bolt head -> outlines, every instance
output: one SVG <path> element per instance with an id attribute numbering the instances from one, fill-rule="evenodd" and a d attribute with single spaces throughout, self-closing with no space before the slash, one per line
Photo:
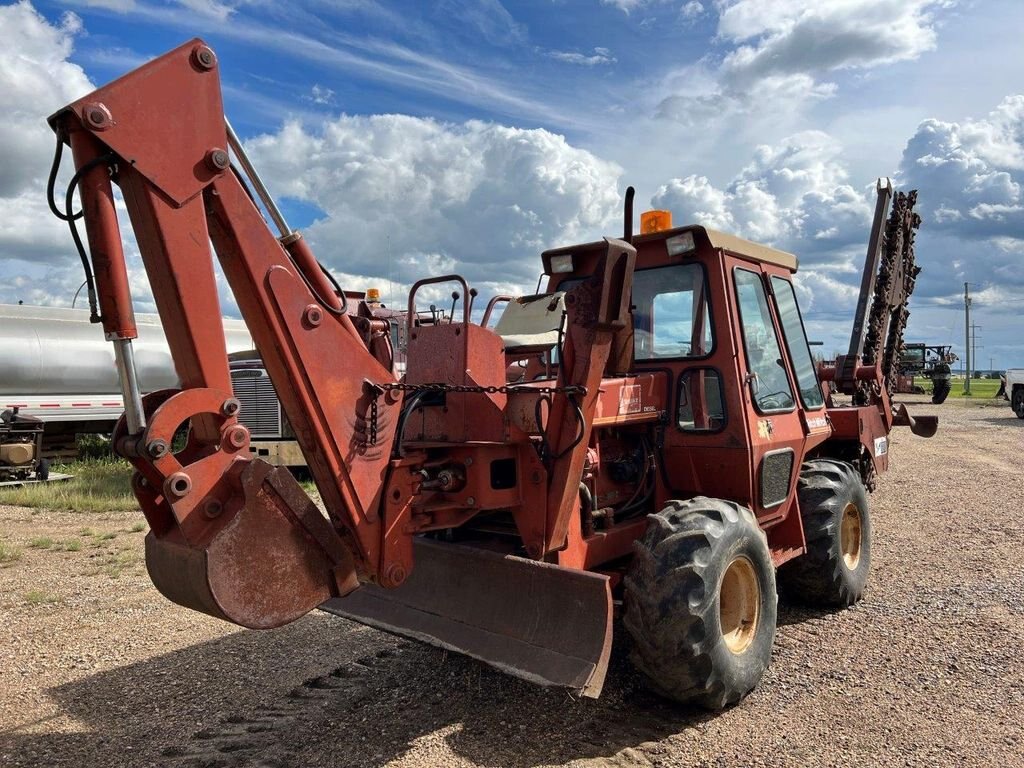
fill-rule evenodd
<path id="1" fill-rule="evenodd" d="M 475 497 L 471 496 L 467 498 L 466 502 L 467 506 L 472 507 L 476 505 L 476 501 Z"/>
<path id="2" fill-rule="evenodd" d="M 249 437 L 249 432 L 244 426 L 236 425 L 227 431 L 227 440 L 230 446 L 237 449 L 243 448 L 248 443 Z"/>
<path id="3" fill-rule="evenodd" d="M 318 305 L 311 304 L 306 307 L 304 314 L 305 322 L 312 327 L 316 327 L 320 325 L 323 319 L 323 311 Z"/>
<path id="4" fill-rule="evenodd" d="M 211 170 L 218 171 L 226 170 L 230 165 L 230 159 L 228 153 L 223 149 L 214 147 L 208 151 L 205 159 L 208 166 Z"/>
<path id="5" fill-rule="evenodd" d="M 212 519 L 220 515 L 223 511 L 223 505 L 217 498 L 211 498 L 206 501 L 203 506 L 203 512 L 205 516 Z"/>
<path id="6" fill-rule="evenodd" d="M 192 482 L 189 476 L 183 472 L 176 472 L 167 478 L 165 482 L 166 493 L 171 496 L 177 498 L 184 498 L 191 490 L 192 486 Z"/>
<path id="7" fill-rule="evenodd" d="M 103 103 L 88 103 L 83 107 L 82 116 L 88 127 L 94 130 L 104 130 L 112 125 L 112 117 L 107 107 Z"/>
<path id="8" fill-rule="evenodd" d="M 146 447 L 147 452 L 151 458 L 157 459 L 162 457 L 167 454 L 169 447 L 165 440 L 160 439 L 156 439 L 149 442 Z"/>
<path id="9" fill-rule="evenodd" d="M 214 68 L 217 62 L 216 56 L 212 50 L 207 46 L 201 45 L 194 48 L 192 54 L 192 62 L 201 70 L 208 71 Z"/>
<path id="10" fill-rule="evenodd" d="M 230 417 L 236 415 L 239 411 L 241 406 L 239 400 L 236 398 L 230 398 L 225 400 L 221 407 L 222 413 L 226 416 Z"/>
<path id="11" fill-rule="evenodd" d="M 383 586 L 390 588 L 396 587 L 403 583 L 407 577 L 406 569 L 400 563 L 392 563 L 386 568 L 383 579 Z"/>

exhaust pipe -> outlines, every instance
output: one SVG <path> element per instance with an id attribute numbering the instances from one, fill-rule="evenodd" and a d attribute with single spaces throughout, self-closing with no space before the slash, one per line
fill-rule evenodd
<path id="1" fill-rule="evenodd" d="M 634 187 L 630 186 L 626 189 L 624 205 L 624 219 L 623 240 L 628 243 L 632 244 L 633 230 L 633 224 L 634 202 L 635 191 Z"/>

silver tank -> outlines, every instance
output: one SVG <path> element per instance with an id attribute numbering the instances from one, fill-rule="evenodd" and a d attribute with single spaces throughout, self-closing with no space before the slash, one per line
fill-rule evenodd
<path id="1" fill-rule="evenodd" d="M 104 339 L 101 326 L 89 323 L 88 311 L 63 308 L 0 304 L 0 397 L 25 396 L 120 395 L 112 345 Z M 155 315 L 136 314 L 139 336 L 133 343 L 137 369 L 143 393 L 178 386 L 178 380 L 159 318 Z M 241 320 L 224 320 L 228 353 L 252 349 L 254 345 L 246 327 Z"/>

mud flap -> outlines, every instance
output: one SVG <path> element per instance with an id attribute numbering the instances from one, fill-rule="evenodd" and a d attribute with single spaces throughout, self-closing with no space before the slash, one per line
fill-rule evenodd
<path id="1" fill-rule="evenodd" d="M 495 553 L 476 548 L 419 539 L 415 541 L 413 573 L 402 586 L 390 590 L 364 585 L 346 597 L 327 600 L 321 609 L 374 627 L 476 658 L 506 673 L 538 684 L 568 688 L 594 699 L 601 693 L 611 649 L 613 609 L 609 580 L 607 576 Z"/>

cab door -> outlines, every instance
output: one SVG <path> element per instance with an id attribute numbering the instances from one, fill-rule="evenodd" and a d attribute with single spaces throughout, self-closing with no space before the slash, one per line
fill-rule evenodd
<path id="1" fill-rule="evenodd" d="M 762 265 L 735 258 L 729 258 L 736 311 L 734 320 L 740 371 L 743 378 L 742 395 L 750 442 L 750 466 L 754 468 L 752 508 L 762 525 L 784 518 L 788 513 L 806 438 L 805 427 L 791 377 L 782 339 L 770 301 L 768 277 Z"/>

